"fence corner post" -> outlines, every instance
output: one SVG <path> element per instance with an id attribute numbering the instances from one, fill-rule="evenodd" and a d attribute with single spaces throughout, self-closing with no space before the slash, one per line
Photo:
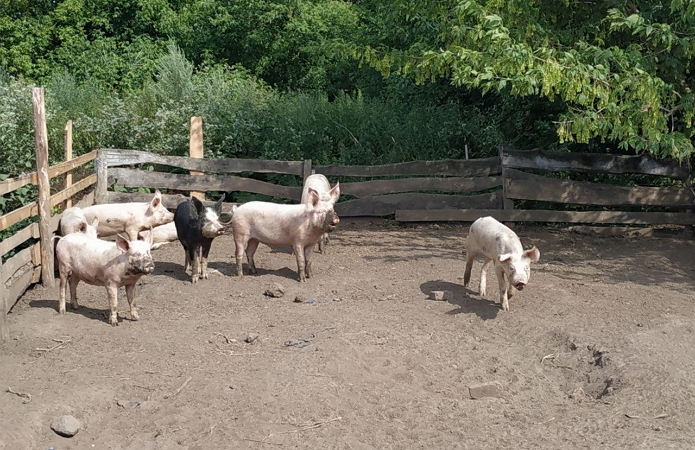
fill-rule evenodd
<path id="1" fill-rule="evenodd" d="M 504 158 L 506 150 L 503 146 L 499 146 L 498 151 L 500 162 L 502 182 L 503 208 L 504 211 L 509 211 L 514 210 L 514 204 L 512 199 L 507 197 L 509 179 L 508 179 L 505 166 Z M 509 222 L 502 222 L 510 228 L 513 228 L 513 223 Z"/>
<path id="2" fill-rule="evenodd" d="M 108 174 L 106 156 L 104 150 L 98 150 L 97 155 L 94 161 L 95 171 L 97 175 L 97 181 L 95 189 L 95 204 L 105 204 L 108 184 L 107 178 Z"/>
<path id="3" fill-rule="evenodd" d="M 307 178 L 315 172 L 315 171 L 312 170 L 312 160 L 310 159 L 306 159 L 304 160 L 303 169 L 303 183 L 305 183 Z"/>
<path id="4" fill-rule="evenodd" d="M 54 267 L 52 241 L 52 232 L 50 228 L 51 209 L 48 152 L 48 141 L 43 88 L 32 88 L 32 98 L 34 117 L 34 125 L 36 149 L 36 164 L 38 187 L 38 200 L 39 228 L 41 252 L 41 275 L 42 285 L 47 288 L 54 287 Z"/>
<path id="5" fill-rule="evenodd" d="M 189 151 L 189 156 L 192 158 L 204 158 L 203 130 L 202 123 L 202 117 L 197 116 L 193 116 L 190 120 Z M 202 201 L 205 201 L 205 192 L 190 191 L 190 196 L 195 197 Z M 195 171 L 188 171 L 192 175 L 203 175 L 203 172 Z"/>

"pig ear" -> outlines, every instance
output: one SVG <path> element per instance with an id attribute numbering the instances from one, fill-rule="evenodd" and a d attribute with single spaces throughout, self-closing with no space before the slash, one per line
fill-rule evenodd
<path id="1" fill-rule="evenodd" d="M 202 215 L 204 213 L 205 207 L 203 203 L 196 197 L 191 197 L 191 199 L 193 203 L 198 214 L 198 215 Z"/>
<path id="2" fill-rule="evenodd" d="M 162 195 L 160 191 L 156 190 L 155 195 L 151 202 L 151 206 L 153 207 L 157 207 L 161 202 L 162 198 Z"/>
<path id="3" fill-rule="evenodd" d="M 309 205 L 313 207 L 317 206 L 320 200 L 320 195 L 319 197 L 318 191 L 310 187 L 308 190 L 309 196 Z"/>
<path id="4" fill-rule="evenodd" d="M 498 256 L 498 259 L 500 263 L 504 263 L 509 261 L 511 259 L 512 255 L 513 254 L 503 254 Z"/>
<path id="5" fill-rule="evenodd" d="M 95 228 L 98 228 L 99 220 L 96 216 L 93 220 L 91 225 Z"/>
<path id="6" fill-rule="evenodd" d="M 329 191 L 331 197 L 331 201 L 334 205 L 337 202 L 340 196 L 340 190 L 339 181 L 330 192 Z"/>
<path id="7" fill-rule="evenodd" d="M 126 252 L 130 249 L 130 244 L 127 238 L 123 237 L 121 234 L 117 234 L 116 241 L 117 247 L 123 251 Z"/>
<path id="8" fill-rule="evenodd" d="M 220 215 L 222 207 L 222 204 L 224 200 L 226 197 L 226 192 L 216 203 L 214 207 L 215 212 L 219 215 Z"/>
<path id="9" fill-rule="evenodd" d="M 531 260 L 531 262 L 538 262 L 540 258 L 540 251 L 534 246 L 530 249 L 525 251 L 524 254 L 525 257 Z"/>

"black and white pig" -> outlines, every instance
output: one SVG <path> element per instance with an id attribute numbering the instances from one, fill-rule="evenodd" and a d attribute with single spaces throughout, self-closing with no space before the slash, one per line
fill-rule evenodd
<path id="1" fill-rule="evenodd" d="M 191 267 L 192 283 L 197 283 L 200 277 L 208 279 L 207 260 L 213 239 L 224 233 L 224 227 L 225 223 L 220 220 L 222 204 L 224 196 L 212 207 L 207 207 L 198 199 L 194 197 L 179 204 L 174 215 L 174 221 L 178 238 L 185 250 L 185 272 Z"/>

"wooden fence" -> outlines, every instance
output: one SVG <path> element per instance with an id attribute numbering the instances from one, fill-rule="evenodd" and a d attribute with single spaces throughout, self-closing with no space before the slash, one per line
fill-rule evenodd
<path id="1" fill-rule="evenodd" d="M 35 126 L 37 171 L 14 178 L 0 181 L 0 195 L 8 194 L 28 185 L 38 185 L 38 199 L 0 216 L 0 232 L 29 219 L 31 222 L 9 237 L 0 242 L 0 300 L 0 343 L 9 339 L 6 314 L 31 284 L 41 280 L 45 287 L 52 287 L 54 283 L 53 248 L 52 236 L 57 229 L 62 214 L 51 215 L 51 210 L 63 203 L 67 206 L 71 205 L 74 197 L 83 193 L 97 182 L 97 175 L 93 173 L 73 184 L 72 172 L 95 159 L 96 151 L 72 159 L 72 125 L 69 121 L 66 129 L 65 152 L 67 161 L 48 167 L 48 148 L 44 108 L 43 89 L 35 88 L 33 94 Z M 61 176 L 65 176 L 62 189 L 58 192 L 51 194 L 51 180 Z M 87 192 L 75 206 L 85 206 L 93 204 L 95 194 Z M 15 251 L 11 257 L 5 259 L 6 254 Z M 38 215 L 39 221 L 33 220 Z"/>
<path id="2" fill-rule="evenodd" d="M 0 182 L 0 196 L 30 184 L 38 184 L 38 199 L 0 217 L 0 231 L 38 214 L 39 221 L 28 225 L 0 243 L 0 255 L 5 255 L 31 239 L 41 240 L 19 251 L 0 266 L 0 342 L 7 339 L 6 313 L 31 283 L 41 280 L 47 286 L 53 285 L 53 256 L 51 239 L 60 219 L 60 214 L 51 217 L 51 209 L 96 184 L 95 190 L 84 197 L 77 205 L 151 200 L 152 194 L 119 192 L 119 188 L 154 188 L 166 190 L 162 200 L 167 208 L 173 209 L 191 194 L 203 198 L 208 191 L 229 192 L 238 191 L 264 195 L 296 202 L 301 198 L 302 183 L 312 172 L 324 174 L 333 182 L 341 180 L 341 195 L 352 197 L 335 205 L 338 214 L 345 217 L 394 215 L 398 221 L 472 221 L 484 215 L 491 215 L 503 221 L 520 221 L 619 224 L 695 224 L 692 173 L 677 161 L 658 161 L 645 157 L 527 151 L 503 151 L 498 157 L 468 160 L 417 161 L 373 166 L 313 165 L 311 160 L 285 161 L 222 158 L 203 159 L 202 123 L 199 118 L 191 118 L 190 157 L 160 155 L 134 150 L 100 149 L 71 160 L 71 123 L 66 128 L 66 162 L 49 168 L 42 89 L 34 95 L 37 160 L 37 172 Z M 585 172 L 597 174 L 644 174 L 681 180 L 679 187 L 626 187 L 542 176 L 549 172 Z M 96 172 L 71 185 L 73 178 L 66 176 L 66 187 L 51 196 L 50 180 L 93 161 Z M 242 175 L 250 173 L 283 175 L 290 185 L 277 184 Z M 519 209 L 525 201 L 541 202 L 553 205 L 549 210 Z M 179 173 L 151 170 L 161 165 L 189 172 Z M 658 207 L 661 211 L 634 211 L 635 207 Z M 574 211 L 575 204 L 592 210 Z"/>

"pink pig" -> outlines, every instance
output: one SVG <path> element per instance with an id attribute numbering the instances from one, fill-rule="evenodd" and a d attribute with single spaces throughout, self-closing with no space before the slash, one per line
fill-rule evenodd
<path id="1" fill-rule="evenodd" d="M 331 189 L 328 179 L 323 174 L 311 174 L 305 181 L 300 203 L 304 204 L 308 202 L 310 198 L 309 195 L 309 189 L 312 188 L 316 190 L 319 194 L 321 201 L 329 201 L 329 193 Z M 329 233 L 324 233 L 318 241 L 318 251 L 324 255 L 326 252 L 326 247 L 329 241 Z"/>
<path id="2" fill-rule="evenodd" d="M 134 293 L 135 284 L 143 275 L 151 273 L 154 269 L 154 262 L 150 252 L 152 240 L 150 235 L 146 241 L 128 240 L 119 234 L 115 242 L 110 242 L 79 233 L 71 233 L 59 240 L 56 246 L 56 257 L 58 262 L 60 277 L 60 289 L 59 314 L 65 314 L 67 289 L 69 284 L 72 308 L 78 308 L 76 289 L 81 280 L 92 285 L 105 286 L 110 305 L 109 323 L 114 326 L 118 325 L 117 308 L 117 292 L 119 287 L 125 286 L 132 320 L 139 320 Z"/>
<path id="3" fill-rule="evenodd" d="M 140 231 L 166 224 L 173 221 L 174 215 L 165 208 L 162 203 L 162 194 L 157 190 L 151 202 L 126 203 L 116 204 L 103 204 L 93 205 L 83 209 L 83 213 L 87 221 L 91 222 L 95 217 L 99 219 L 98 237 L 111 236 L 125 231 L 131 241 L 135 241 Z"/>
<path id="4" fill-rule="evenodd" d="M 324 233 L 333 231 L 340 221 L 333 208 L 340 195 L 339 183 L 334 188 L 329 191 L 328 195 L 323 197 L 313 188 L 308 189 L 308 201 L 302 204 L 286 205 L 255 201 L 244 204 L 233 210 L 232 227 L 236 250 L 237 276 L 243 276 L 242 263 L 244 252 L 246 253 L 250 272 L 257 273 L 253 257 L 260 242 L 270 246 L 292 246 L 296 258 L 300 283 L 312 276 L 311 259 L 314 247 Z"/>

